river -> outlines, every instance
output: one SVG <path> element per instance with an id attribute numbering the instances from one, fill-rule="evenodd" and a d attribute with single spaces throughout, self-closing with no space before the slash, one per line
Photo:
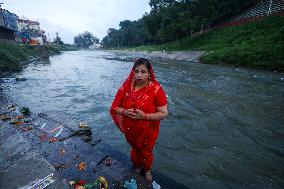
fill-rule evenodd
<path id="1" fill-rule="evenodd" d="M 284 188 L 284 74 L 223 66 L 158 59 L 153 59 L 153 65 L 157 80 L 161 83 L 168 97 L 169 117 L 161 122 L 160 134 L 154 152 L 155 156 L 154 169 L 191 188 Z M 109 145 L 125 154 L 129 154 L 129 146 L 122 135 L 113 123 L 109 114 L 109 108 L 117 90 L 128 75 L 133 64 L 134 57 L 102 51 L 77 51 L 75 52 L 64 52 L 60 55 L 50 57 L 50 62 L 46 62 L 29 64 L 23 71 L 2 79 L 1 87 L 4 93 L 11 97 L 18 105 L 28 107 L 35 113 L 41 112 L 60 111 L 78 122 L 82 121 L 88 123 L 92 128 L 94 137 L 103 139 L 104 144 Z M 14 77 L 22 77 L 28 79 L 25 81 L 16 81 Z"/>

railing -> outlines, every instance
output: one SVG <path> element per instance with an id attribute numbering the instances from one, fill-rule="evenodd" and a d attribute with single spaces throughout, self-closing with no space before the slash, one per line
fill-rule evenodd
<path id="1" fill-rule="evenodd" d="M 284 1 L 282 0 L 266 0 L 258 3 L 254 6 L 247 9 L 243 11 L 238 15 L 232 18 L 230 21 L 235 21 L 247 19 L 252 17 L 267 16 L 274 13 L 279 12 L 282 10 L 284 10 Z"/>
<path id="2" fill-rule="evenodd" d="M 223 23 L 217 25 L 202 31 L 196 32 L 190 35 L 193 37 L 212 31 L 212 30 L 221 29 L 228 27 L 240 25 L 261 19 L 266 16 L 275 15 L 284 16 L 284 0 L 266 0 L 260 2 L 254 6 L 247 9 L 243 11 L 238 15 L 234 17 L 227 22 Z"/>

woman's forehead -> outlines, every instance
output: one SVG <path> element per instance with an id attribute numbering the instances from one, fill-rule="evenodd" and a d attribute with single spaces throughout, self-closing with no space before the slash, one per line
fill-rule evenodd
<path id="1" fill-rule="evenodd" d="M 143 65 L 140 65 L 136 67 L 135 66 L 135 70 L 147 70 L 147 69 L 146 65 L 142 64 Z"/>

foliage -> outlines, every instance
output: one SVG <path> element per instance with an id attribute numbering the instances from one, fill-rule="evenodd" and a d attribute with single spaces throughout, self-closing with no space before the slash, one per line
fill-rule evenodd
<path id="1" fill-rule="evenodd" d="M 64 44 L 60 37 L 57 35 L 53 42 L 54 44 L 59 45 L 64 45 Z"/>
<path id="2" fill-rule="evenodd" d="M 60 52 L 57 46 L 51 46 L 47 45 L 41 46 L 36 46 L 20 45 L 15 43 L 9 42 L 0 42 L 0 76 L 3 72 L 10 71 L 20 71 L 22 67 L 22 62 L 26 61 L 34 57 L 52 54 L 56 54 L 60 53 Z"/>
<path id="3" fill-rule="evenodd" d="M 78 35 L 74 37 L 74 43 L 77 47 L 82 48 L 90 48 L 92 45 L 97 44 L 99 43 L 99 39 L 96 37 L 91 33 L 87 31 L 85 31 L 85 32 Z"/>
<path id="4" fill-rule="evenodd" d="M 223 29 L 203 34 L 194 38 L 184 39 L 173 42 L 163 44 L 159 46 L 142 46 L 135 49 L 138 50 L 150 51 L 159 50 L 164 50 L 168 51 L 177 50 L 203 50 L 209 52 L 200 58 L 201 62 L 212 64 L 226 64 L 238 66 L 243 66 L 253 68 L 258 68 L 268 70 L 274 70 L 284 72 L 284 17 L 272 16 L 252 23 Z"/>
<path id="5" fill-rule="evenodd" d="M 252 0 L 243 1 L 241 0 L 165 0 L 150 0 L 149 3 L 151 10 L 149 13 L 145 13 L 143 17 L 136 21 L 125 20 L 120 22 L 119 29 L 110 28 L 108 31 L 108 35 L 102 40 L 102 46 L 106 48 L 110 48 L 133 47 L 141 45 L 155 45 L 190 37 L 191 33 L 205 29 L 219 22 L 224 21 L 227 17 L 232 15 L 255 2 Z"/>
<path id="6" fill-rule="evenodd" d="M 34 52 L 24 46 L 19 46 L 16 44 L 12 43 L 0 42 L 0 73 L 6 71 L 16 71 L 20 70 L 20 61 L 24 61 L 28 59 L 29 57 L 34 55 Z"/>

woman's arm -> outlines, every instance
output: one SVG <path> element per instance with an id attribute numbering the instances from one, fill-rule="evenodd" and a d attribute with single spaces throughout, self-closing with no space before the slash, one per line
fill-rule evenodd
<path id="1" fill-rule="evenodd" d="M 136 118 L 138 119 L 142 119 L 146 120 L 155 121 L 163 119 L 168 116 L 168 112 L 167 105 L 161 107 L 157 107 L 157 112 L 153 113 L 145 113 L 142 111 L 138 109 L 135 110 L 137 114 Z"/>
<path id="2" fill-rule="evenodd" d="M 117 114 L 124 115 L 124 113 L 125 109 L 121 107 L 116 107 L 115 111 Z"/>
<path id="3" fill-rule="evenodd" d="M 157 107 L 157 112 L 153 113 L 146 113 L 145 115 L 145 119 L 148 120 L 156 121 L 159 120 L 166 118 L 168 116 L 168 112 L 167 105 L 161 107 Z"/>
<path id="4" fill-rule="evenodd" d="M 117 107 L 116 109 L 116 113 L 121 115 L 126 116 L 133 119 L 137 118 L 137 112 L 136 114 L 135 110 L 131 109 L 125 109 L 121 107 Z"/>

